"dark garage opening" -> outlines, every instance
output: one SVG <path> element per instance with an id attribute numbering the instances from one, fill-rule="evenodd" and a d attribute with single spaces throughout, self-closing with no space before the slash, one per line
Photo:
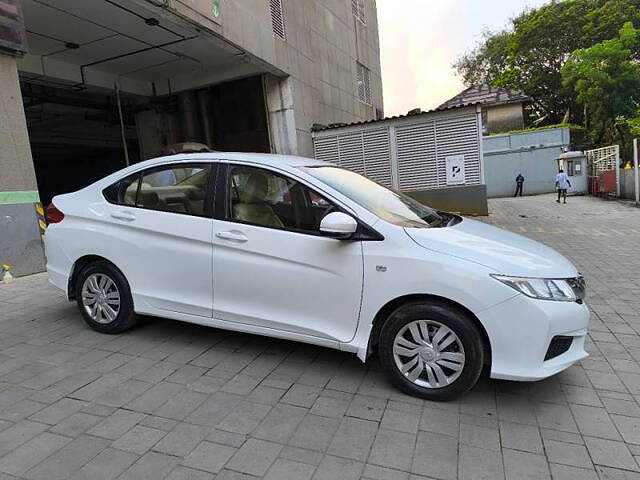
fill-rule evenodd
<path id="1" fill-rule="evenodd" d="M 62 83 L 51 79 L 33 78 L 23 75 L 21 79 L 21 87 L 38 187 L 42 204 L 49 205 L 53 196 L 78 190 L 126 166 L 119 111 L 115 91 Z M 271 152 L 262 76 L 254 76 L 170 95 L 155 97 L 136 96 L 122 93 L 120 97 L 123 124 L 130 164 L 166 153 L 165 147 L 183 142 L 197 142 L 219 151 Z"/>
<path id="2" fill-rule="evenodd" d="M 270 146 L 262 77 L 258 76 L 235 81 L 222 83 L 211 87 L 212 107 L 215 117 L 215 124 L 214 139 L 218 150 L 227 151 L 260 152 L 267 153 L 271 151 Z"/>
<path id="3" fill-rule="evenodd" d="M 21 78 L 21 87 L 32 153 L 41 201 L 46 206 L 55 195 L 80 189 L 125 166 L 125 159 L 120 122 L 115 93 L 90 92 L 87 88 Z M 133 113 L 136 100 L 122 95 L 121 103 L 125 128 L 125 136 L 131 163 L 139 161 L 135 121 Z"/>

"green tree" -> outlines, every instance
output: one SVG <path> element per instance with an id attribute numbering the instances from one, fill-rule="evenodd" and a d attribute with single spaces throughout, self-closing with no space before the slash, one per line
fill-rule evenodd
<path id="1" fill-rule="evenodd" d="M 630 118 L 626 121 L 628 127 L 633 138 L 640 138 L 640 110 L 638 110 L 635 115 L 634 117 Z"/>
<path id="2" fill-rule="evenodd" d="M 568 111 L 573 122 L 582 123 L 582 111 L 575 92 L 563 83 L 561 69 L 573 52 L 615 37 L 624 23 L 631 20 L 635 25 L 640 25 L 640 0 L 567 0 L 548 4 L 539 8 L 526 11 L 510 21 L 511 25 L 507 30 L 493 34 L 486 34 L 476 49 L 460 58 L 454 66 L 467 84 L 482 82 L 521 91 L 531 97 L 535 116 L 544 120 L 543 124 L 553 124 L 563 121 Z"/>
<path id="3" fill-rule="evenodd" d="M 599 144 L 606 140 L 610 142 L 618 142 L 628 147 L 630 143 L 630 137 L 638 122 L 640 106 L 640 31 L 635 28 L 631 22 L 627 22 L 620 30 L 617 37 L 597 43 L 590 47 L 574 51 L 561 70 L 563 86 L 575 92 L 577 102 L 585 106 L 586 116 L 585 123 L 595 143 Z"/>
<path id="4" fill-rule="evenodd" d="M 454 68 L 462 77 L 465 85 L 469 85 L 490 83 L 503 71 L 507 68 L 507 48 L 512 35 L 510 31 L 505 30 L 500 32 L 494 33 L 489 30 L 482 31 L 483 40 L 475 50 L 460 57 L 454 64 Z"/>

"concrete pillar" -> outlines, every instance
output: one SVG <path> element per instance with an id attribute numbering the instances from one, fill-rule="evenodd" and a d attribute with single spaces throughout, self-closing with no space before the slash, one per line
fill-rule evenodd
<path id="1" fill-rule="evenodd" d="M 37 187 L 35 174 L 29 142 L 26 121 L 18 77 L 16 58 L 0 54 L 0 99 L 0 146 L 0 168 L 2 172 L 0 176 L 0 192 L 11 191 L 30 191 L 37 195 Z"/>
<path id="2" fill-rule="evenodd" d="M 153 110 L 148 110 L 136 113 L 135 118 L 138 141 L 139 145 L 140 159 L 144 160 L 160 156 L 166 154 L 165 147 L 182 141 L 177 114 L 164 113 Z"/>
<path id="3" fill-rule="evenodd" d="M 269 74 L 265 74 L 264 79 L 265 100 L 267 111 L 272 154 L 273 153 L 298 155 L 298 148 L 292 86 L 290 77 L 280 78 Z"/>
<path id="4" fill-rule="evenodd" d="M 200 138 L 198 124 L 198 110 L 196 93 L 193 91 L 186 91 L 178 94 L 178 106 L 182 132 L 182 142 L 199 142 Z"/>
<path id="5" fill-rule="evenodd" d="M 35 172 L 29 143 L 29 139 L 18 77 L 16 58 L 0 54 L 0 130 L 0 263 L 11 264 L 13 274 L 20 276 L 44 270 L 44 256 L 36 207 L 39 201 Z"/>
<path id="6" fill-rule="evenodd" d="M 214 145 L 214 138 L 213 136 L 214 128 L 211 109 L 211 97 L 208 89 L 202 89 L 197 92 L 199 115 L 199 120 L 202 128 L 203 140 L 206 145 L 211 149 Z"/>

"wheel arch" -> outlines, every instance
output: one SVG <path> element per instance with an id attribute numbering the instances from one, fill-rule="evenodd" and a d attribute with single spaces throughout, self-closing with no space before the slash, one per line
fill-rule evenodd
<path id="1" fill-rule="evenodd" d="M 487 331 L 475 314 L 465 306 L 455 301 L 448 298 L 436 295 L 426 294 L 411 294 L 395 298 L 386 303 L 377 313 L 374 318 L 368 344 L 367 358 L 377 346 L 379 342 L 380 333 L 385 322 L 393 312 L 405 304 L 417 302 L 427 302 L 445 304 L 451 307 L 461 310 L 468 315 L 478 329 L 482 337 L 482 341 L 485 352 L 485 363 L 491 366 L 491 343 Z"/>
<path id="2" fill-rule="evenodd" d="M 67 296 L 69 300 L 76 300 L 75 287 L 77 276 L 82 269 L 88 265 L 97 261 L 102 261 L 111 264 L 115 268 L 122 273 L 122 270 L 114 263 L 105 257 L 98 255 L 91 254 L 80 257 L 73 263 L 69 277 L 67 289 Z"/>

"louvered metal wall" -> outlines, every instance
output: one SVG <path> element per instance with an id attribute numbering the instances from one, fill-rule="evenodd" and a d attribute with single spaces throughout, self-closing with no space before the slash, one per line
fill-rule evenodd
<path id="1" fill-rule="evenodd" d="M 393 187 L 389 135 L 389 128 L 377 129 L 357 132 L 350 134 L 344 134 L 314 138 L 315 159 L 331 162 L 365 175 L 382 184 L 389 187 Z"/>
<path id="2" fill-rule="evenodd" d="M 433 189 L 446 187 L 446 156 L 465 155 L 465 185 L 478 185 L 482 183 L 480 121 L 474 107 L 459 112 L 436 112 L 432 115 L 422 114 L 414 119 L 406 117 L 395 120 L 387 120 L 373 126 L 369 123 L 336 129 L 336 134 L 329 130 L 317 132 L 314 136 L 315 159 L 332 162 L 365 175 L 389 187 L 396 186 L 403 191 Z M 392 143 L 395 147 L 396 157 L 392 162 Z"/>

